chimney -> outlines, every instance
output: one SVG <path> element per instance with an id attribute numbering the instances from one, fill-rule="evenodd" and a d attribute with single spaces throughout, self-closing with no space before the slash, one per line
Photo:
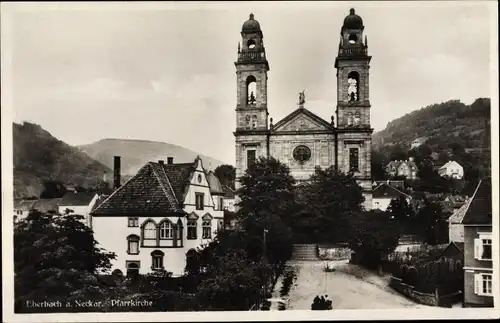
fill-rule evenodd
<path id="1" fill-rule="evenodd" d="M 167 164 L 173 164 L 173 157 L 168 157 L 167 160 Z"/>
<path id="2" fill-rule="evenodd" d="M 164 164 L 164 160 L 159 160 L 158 162 L 162 167 Z"/>
<path id="3" fill-rule="evenodd" d="M 113 188 L 116 190 L 117 189 L 121 186 L 121 157 L 119 156 L 114 156 L 114 184 Z"/>

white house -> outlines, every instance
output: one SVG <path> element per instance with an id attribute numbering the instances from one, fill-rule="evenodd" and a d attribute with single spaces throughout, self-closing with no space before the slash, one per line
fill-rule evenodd
<path id="1" fill-rule="evenodd" d="M 14 220 L 15 222 L 20 220 L 26 218 L 31 210 L 33 210 L 33 207 L 37 201 L 38 200 L 33 200 L 15 199 L 14 202 Z"/>
<path id="2" fill-rule="evenodd" d="M 91 212 L 95 238 L 103 248 L 116 253 L 117 258 L 111 262 L 113 268 L 128 273 L 138 272 L 144 274 L 158 270 L 165 270 L 178 277 L 184 273 L 187 255 L 198 247 L 210 242 L 217 232 L 223 228 L 223 211 L 220 207 L 222 201 L 218 189 L 212 189 L 217 178 L 206 172 L 199 157 L 192 163 L 173 164 L 173 158 L 169 157 L 167 165 L 163 161 L 149 162 L 140 169 L 138 173 L 113 192 L 109 197 Z"/>
<path id="3" fill-rule="evenodd" d="M 60 214 L 64 214 L 67 210 L 71 210 L 72 214 L 84 216 L 84 223 L 92 229 L 92 222 L 90 218 L 90 212 L 94 207 L 98 199 L 98 193 L 78 192 L 74 192 L 70 191 L 65 194 L 61 200 L 58 205 L 59 210 L 58 210 Z"/>
<path id="4" fill-rule="evenodd" d="M 447 177 L 457 179 L 462 179 L 464 175 L 464 171 L 462 166 L 458 163 L 455 161 L 448 161 L 447 163 L 442 166 L 438 169 L 438 174 L 443 177 Z"/>
<path id="5" fill-rule="evenodd" d="M 377 209 L 385 212 L 390 204 L 391 200 L 399 197 L 404 196 L 409 204 L 411 200 L 411 196 L 390 185 L 386 183 L 383 183 L 373 189 L 372 194 L 372 209 L 376 210 Z"/>

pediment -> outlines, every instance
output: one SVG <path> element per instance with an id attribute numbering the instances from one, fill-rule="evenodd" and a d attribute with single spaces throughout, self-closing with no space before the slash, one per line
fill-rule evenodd
<path id="1" fill-rule="evenodd" d="M 271 132 L 306 131 L 325 131 L 332 130 L 333 127 L 326 121 L 308 110 L 303 108 L 299 108 L 283 119 L 274 125 Z"/>

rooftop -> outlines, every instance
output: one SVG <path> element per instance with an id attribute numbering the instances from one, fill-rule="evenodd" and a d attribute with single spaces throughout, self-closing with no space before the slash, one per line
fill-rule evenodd
<path id="1" fill-rule="evenodd" d="M 486 177 L 481 180 L 476 189 L 476 190 L 470 200 L 470 204 L 462 220 L 462 224 L 471 224 L 492 225 L 492 196 L 491 181 L 491 177 Z"/>

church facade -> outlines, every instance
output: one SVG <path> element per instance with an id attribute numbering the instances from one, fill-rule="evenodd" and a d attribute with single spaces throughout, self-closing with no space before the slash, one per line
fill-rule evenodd
<path id="1" fill-rule="evenodd" d="M 263 34 L 258 21 L 250 13 L 250 18 L 243 25 L 241 33 L 242 41 L 238 46 L 238 58 L 235 63 L 237 79 L 237 95 L 235 140 L 236 156 L 236 179 L 242 176 L 250 164 L 260 156 L 271 156 L 288 165 L 296 181 L 307 181 L 316 167 L 326 168 L 333 166 L 345 173 L 352 172 L 358 183 L 363 189 L 365 209 L 372 209 L 371 144 L 371 137 L 373 130 L 370 125 L 369 74 L 369 65 L 371 58 L 367 51 L 367 38 L 363 39 L 364 28 L 362 19 L 351 9 L 341 28 L 341 36 L 335 64 L 337 79 L 337 104 L 334 118 L 328 122 L 305 108 L 305 92 L 299 93 L 298 109 L 273 125 L 273 120 L 269 118 L 267 99 L 267 85 L 269 66 L 263 41 Z M 236 189 L 240 185 L 236 180 Z"/>

